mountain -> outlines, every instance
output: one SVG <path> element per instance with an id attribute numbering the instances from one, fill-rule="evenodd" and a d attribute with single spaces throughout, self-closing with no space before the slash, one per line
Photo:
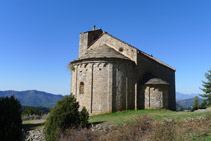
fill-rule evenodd
<path id="1" fill-rule="evenodd" d="M 185 109 L 191 109 L 192 106 L 194 102 L 194 96 L 193 98 L 187 99 L 185 99 L 177 101 L 177 104 L 181 106 Z M 199 98 L 199 103 L 200 105 L 203 101 L 203 99 Z"/>
<path id="2" fill-rule="evenodd" d="M 203 98 L 197 94 L 185 94 L 177 92 L 176 93 L 176 99 L 177 107 L 181 107 L 179 108 L 180 110 L 182 106 L 184 109 L 191 109 L 192 104 L 193 106 L 194 100 L 194 99 L 196 96 L 199 97 L 199 103 L 200 105 L 203 101 Z"/>
<path id="3" fill-rule="evenodd" d="M 23 106 L 27 106 L 40 107 L 51 107 L 55 105 L 59 99 L 61 99 L 64 97 L 61 95 L 57 95 L 40 91 L 35 90 L 19 91 L 7 90 L 9 91 L 0 91 L 0 97 L 4 97 L 14 95 L 20 102 Z"/>
<path id="4" fill-rule="evenodd" d="M 55 105 L 59 99 L 61 99 L 64 97 L 61 95 L 57 95 L 40 91 L 35 90 L 19 91 L 14 91 L 10 90 L 8 91 L 0 91 L 0 97 L 4 97 L 14 95 L 20 102 L 23 106 L 43 107 L 51 107 Z M 193 105 L 194 97 L 197 96 L 201 98 L 198 94 L 184 94 L 177 92 L 176 93 L 176 99 L 177 103 L 185 108 L 187 108 Z M 200 99 L 200 103 L 202 100 Z"/>
<path id="5" fill-rule="evenodd" d="M 200 97 L 198 98 L 203 98 L 197 94 L 184 94 L 177 92 L 176 93 L 176 101 L 187 99 L 190 99 L 195 97 L 196 96 Z"/>

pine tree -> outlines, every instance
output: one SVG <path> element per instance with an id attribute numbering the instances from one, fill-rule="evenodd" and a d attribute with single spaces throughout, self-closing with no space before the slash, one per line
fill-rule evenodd
<path id="1" fill-rule="evenodd" d="M 194 103 L 192 107 L 191 111 L 194 111 L 198 109 L 199 107 L 199 98 L 196 96 L 194 99 Z"/>
<path id="2" fill-rule="evenodd" d="M 206 101 L 208 106 L 210 106 L 211 104 L 211 69 L 207 71 L 209 72 L 204 74 L 206 75 L 205 76 L 207 80 L 207 82 L 203 81 L 202 80 L 203 85 L 202 83 L 203 88 L 199 88 L 205 93 L 200 95 L 205 98 L 205 102 Z"/>

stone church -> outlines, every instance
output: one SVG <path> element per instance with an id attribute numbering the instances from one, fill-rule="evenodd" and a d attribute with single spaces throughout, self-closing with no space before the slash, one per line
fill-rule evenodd
<path id="1" fill-rule="evenodd" d="M 79 57 L 71 62 L 70 62 L 69 66 L 71 69 L 71 93 L 75 96 L 81 107 L 86 107 L 90 114 L 96 114 L 107 113 L 125 110 L 140 109 L 162 109 L 162 108 L 174 110 L 176 109 L 175 89 L 175 69 L 148 54 L 113 36 L 99 29 L 93 29 L 92 31 L 88 31 L 80 34 L 79 49 Z"/>

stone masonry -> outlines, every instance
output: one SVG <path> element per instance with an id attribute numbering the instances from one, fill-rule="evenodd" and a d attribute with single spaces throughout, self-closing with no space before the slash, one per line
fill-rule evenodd
<path id="1" fill-rule="evenodd" d="M 158 109 L 163 108 L 175 110 L 176 106 L 175 97 L 175 69 L 153 57 L 122 41 L 105 32 L 100 29 L 96 30 L 80 33 L 79 50 L 79 58 L 69 63 L 71 70 L 71 92 L 79 102 L 81 108 L 86 107 L 90 114 L 96 114 L 107 113 L 131 109 Z"/>

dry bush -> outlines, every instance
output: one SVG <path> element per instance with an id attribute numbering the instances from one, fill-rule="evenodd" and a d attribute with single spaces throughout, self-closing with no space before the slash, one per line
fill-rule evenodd
<path id="1" fill-rule="evenodd" d="M 187 141 L 192 139 L 188 136 L 184 136 L 183 131 L 184 131 L 182 127 L 181 126 L 182 123 L 171 121 L 173 122 L 161 121 L 153 121 L 150 119 L 146 117 L 144 117 L 139 119 L 132 124 L 129 124 L 127 125 L 123 128 L 121 128 L 115 131 L 110 132 L 110 133 L 100 137 L 99 140 L 102 141 L 138 141 L 142 140 L 159 141 L 182 141 L 186 140 Z"/>
<path id="2" fill-rule="evenodd" d="M 182 141 L 187 140 L 185 141 L 191 140 L 190 136 L 188 136 L 184 135 L 184 129 L 182 128 L 182 124 L 181 122 L 177 122 L 173 121 L 172 122 L 162 121 L 157 121 L 155 122 L 154 123 L 152 129 L 153 127 L 153 129 L 150 135 L 150 136 L 147 137 L 148 139 L 158 141 Z"/>
<path id="3" fill-rule="evenodd" d="M 207 114 L 206 116 L 202 116 L 198 118 L 192 119 L 194 118 L 192 118 L 185 120 L 184 124 L 183 125 L 184 133 L 191 134 L 192 134 L 192 137 L 198 139 L 198 140 L 202 138 L 207 136 L 211 136 L 211 113 Z"/>
<path id="4" fill-rule="evenodd" d="M 124 126 L 118 127 L 108 132 L 96 131 L 92 131 L 89 129 L 70 129 L 63 134 L 61 139 L 59 140 L 64 141 L 118 141 L 138 141 L 142 140 L 159 141 L 188 141 L 194 139 L 200 140 L 205 136 L 211 136 L 210 130 L 211 128 L 211 114 L 206 116 L 197 118 L 190 118 L 181 120 L 173 121 L 168 121 L 164 120 L 160 121 L 153 121 L 147 117 L 143 117 L 136 120 L 132 123 L 127 124 Z"/>
<path id="5" fill-rule="evenodd" d="M 104 133 L 99 131 L 92 131 L 89 129 L 85 128 L 77 129 L 72 129 L 74 128 L 66 130 L 63 134 L 61 131 L 61 134 L 60 141 L 95 141 L 99 140 L 99 137 L 104 135 Z"/>
<path id="6" fill-rule="evenodd" d="M 143 140 L 145 135 L 146 135 L 150 134 L 151 130 L 152 120 L 146 117 L 143 117 L 138 120 L 137 120 L 132 124 L 127 124 L 126 126 L 122 127 L 117 130 L 115 130 L 105 135 L 100 137 L 99 140 L 102 141 L 136 141 Z"/>

